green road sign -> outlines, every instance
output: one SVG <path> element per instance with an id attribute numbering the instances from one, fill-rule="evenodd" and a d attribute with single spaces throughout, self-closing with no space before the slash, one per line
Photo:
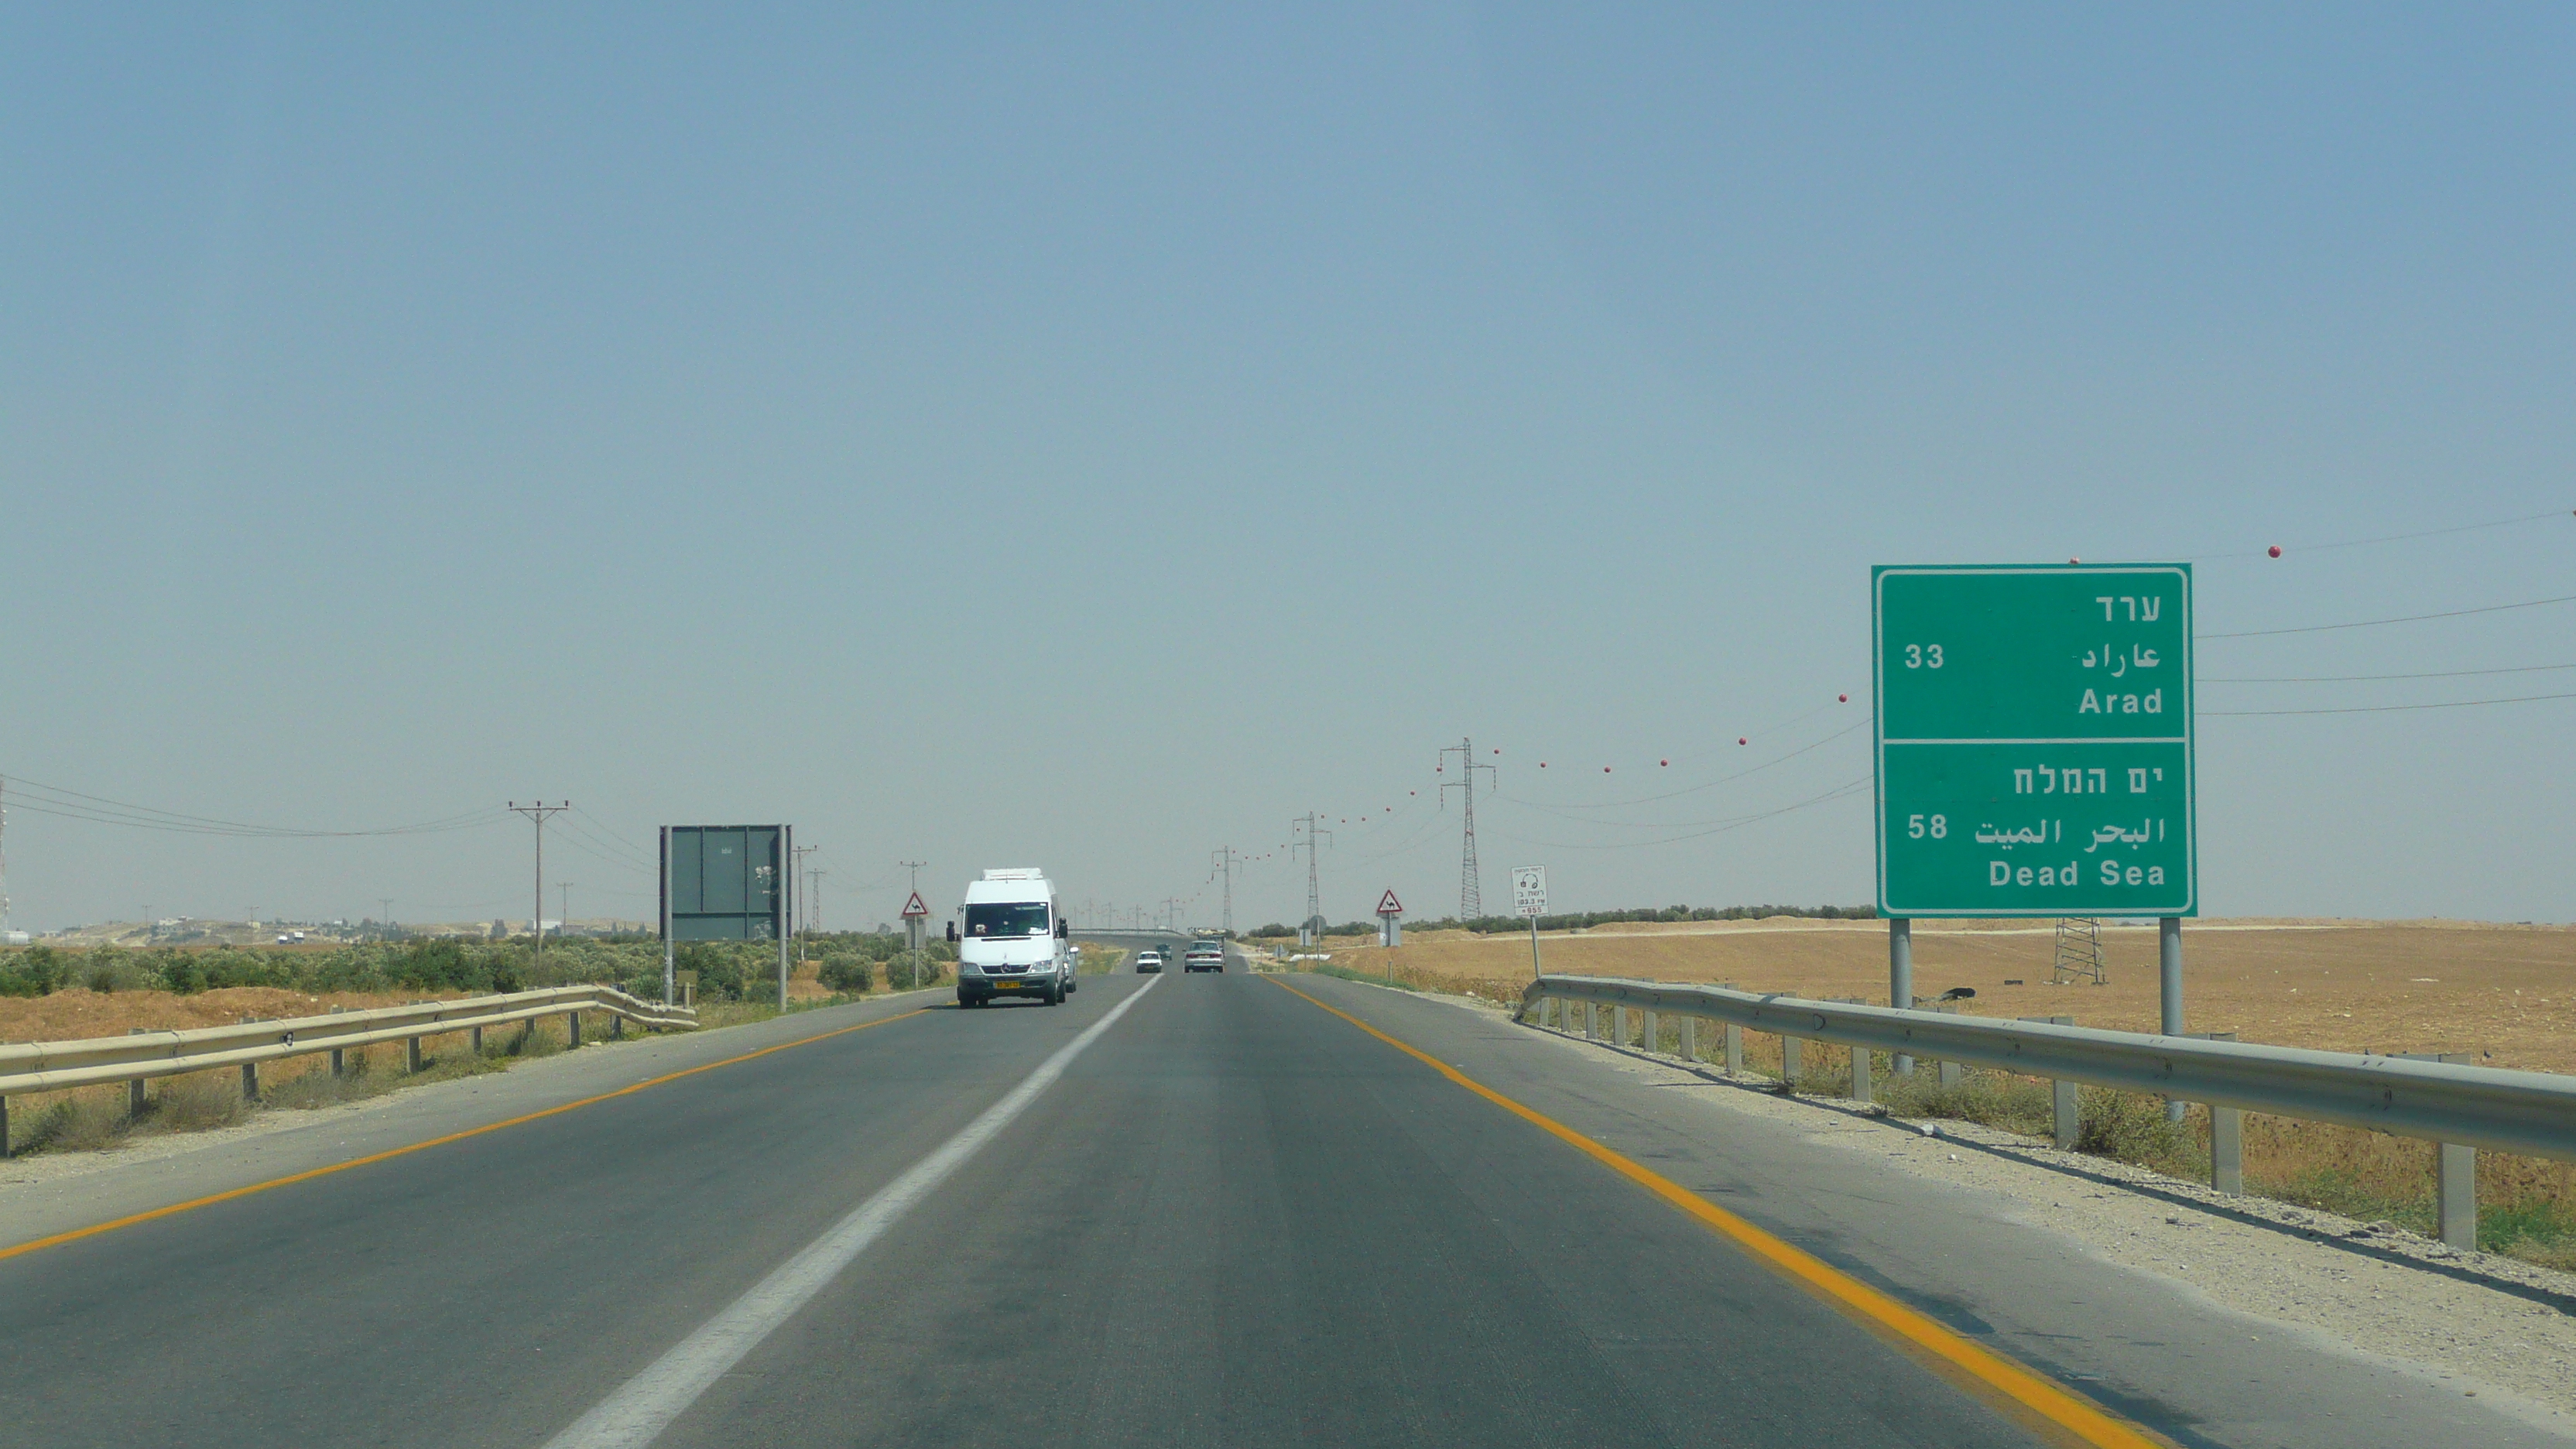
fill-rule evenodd
<path id="1" fill-rule="evenodd" d="M 2189 564 L 2089 566 L 1876 566 L 1872 572 L 1876 695 L 1879 909 L 1887 916 L 2197 915 Z"/>

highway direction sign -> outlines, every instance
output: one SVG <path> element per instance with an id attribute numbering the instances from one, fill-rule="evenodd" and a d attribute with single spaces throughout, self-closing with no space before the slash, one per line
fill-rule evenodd
<path id="1" fill-rule="evenodd" d="M 1535 919 L 1544 912 L 1546 896 L 1546 876 L 1544 866 L 1514 867 L 1512 877 L 1516 914 Z"/>
<path id="2" fill-rule="evenodd" d="M 1872 571 L 1876 720 L 1878 906 L 1886 916 L 2197 915 L 2189 564 L 2069 566 L 1877 566 Z"/>

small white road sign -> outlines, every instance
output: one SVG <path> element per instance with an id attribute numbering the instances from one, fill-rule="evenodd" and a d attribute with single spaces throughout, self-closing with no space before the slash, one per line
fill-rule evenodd
<path id="1" fill-rule="evenodd" d="M 1399 915 L 1403 913 L 1403 909 L 1394 891 L 1390 887 L 1384 893 L 1376 909 L 1376 913 L 1385 916 Z"/>
<path id="2" fill-rule="evenodd" d="M 1546 897 L 1546 875 L 1544 866 L 1514 867 L 1512 875 L 1516 914 L 1533 918 L 1543 914 Z"/>

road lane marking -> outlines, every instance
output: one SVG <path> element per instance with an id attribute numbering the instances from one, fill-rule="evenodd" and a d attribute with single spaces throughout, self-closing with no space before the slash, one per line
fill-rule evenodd
<path id="1" fill-rule="evenodd" d="M 1058 1078 L 1069 1064 L 1162 980 L 1158 975 L 1128 995 L 949 1140 L 920 1160 L 548 1442 L 545 1449 L 643 1449 L 705 1392 L 1023 1112 Z"/>
<path id="2" fill-rule="evenodd" d="M 620 1089 L 495 1122 L 341 1162 L 236 1188 L 0 1249 L 0 1261 L 362 1167 L 578 1110 L 702 1073 L 920 1015 L 931 1008 L 916 1009 L 650 1078 Z"/>
<path id="3" fill-rule="evenodd" d="M 2099 1449 L 2168 1449 L 2170 1443 L 2028 1368 L 1981 1345 L 1891 1295 L 1862 1282 L 1605 1145 L 1469 1077 L 1456 1068 L 1274 976 L 1263 978 L 1428 1066 L 1457 1085 L 1562 1140 L 1682 1211 L 1804 1290 L 1956 1383 L 2052 1436 Z"/>

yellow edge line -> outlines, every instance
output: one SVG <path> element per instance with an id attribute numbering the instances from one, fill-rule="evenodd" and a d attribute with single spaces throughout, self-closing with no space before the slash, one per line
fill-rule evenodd
<path id="1" fill-rule="evenodd" d="M 2001 1397 L 2084 1444 L 2110 1449 L 2166 1449 L 2167 1442 L 2029 1369 L 1978 1344 L 1917 1309 L 1855 1278 L 1618 1152 L 1470 1078 L 1442 1061 L 1274 977 L 1265 978 L 1437 1071 L 1453 1083 L 1570 1144 L 1696 1220 L 1835 1309 Z"/>
<path id="2" fill-rule="evenodd" d="M 392 1149 L 142 1212 L 0 1249 L 0 1262 L 126 1228 L 392 1159 L 560 1115 L 703 1073 L 918 1015 L 929 1008 L 916 1009 L 658 1076 L 609 1092 Z"/>

